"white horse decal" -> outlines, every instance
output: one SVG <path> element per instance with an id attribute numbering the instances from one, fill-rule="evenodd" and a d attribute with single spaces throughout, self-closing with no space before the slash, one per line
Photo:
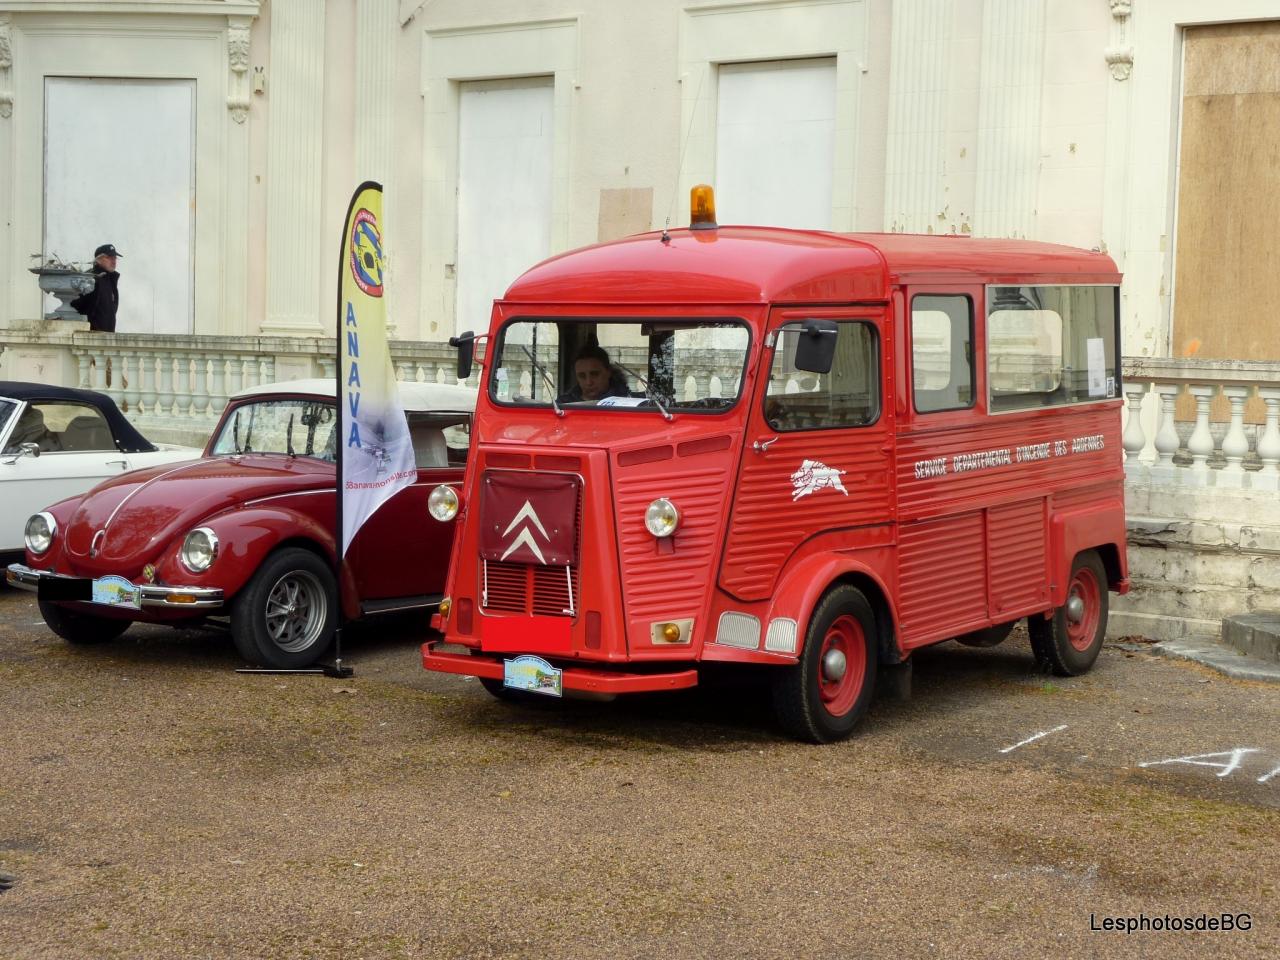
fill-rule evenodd
<path id="1" fill-rule="evenodd" d="M 829 488 L 848 496 L 848 492 L 839 478 L 847 472 L 832 468 L 819 461 L 805 459 L 798 470 L 793 473 L 790 478 L 794 487 L 793 502 L 801 498 L 815 493 L 820 490 Z"/>

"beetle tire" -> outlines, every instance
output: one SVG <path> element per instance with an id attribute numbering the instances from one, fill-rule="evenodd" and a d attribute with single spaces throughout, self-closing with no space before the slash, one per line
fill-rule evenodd
<path id="1" fill-rule="evenodd" d="M 997 624 L 987 628 L 967 633 L 955 638 L 960 644 L 978 648 L 986 648 L 995 647 L 1006 640 L 1018 621 L 1011 621 L 1003 624 Z"/>
<path id="2" fill-rule="evenodd" d="M 793 737 L 815 743 L 828 743 L 848 737 L 869 707 L 875 686 L 877 659 L 875 615 L 862 592 L 850 585 L 840 585 L 827 592 L 818 603 L 810 620 L 801 657 L 797 664 L 779 670 L 772 687 L 773 702 L 780 725 Z M 836 651 L 843 655 L 843 669 L 837 678 L 831 674 L 839 668 L 840 658 L 833 664 L 827 658 Z"/>
<path id="3" fill-rule="evenodd" d="M 131 620 L 100 617 L 67 610 L 54 603 L 43 601 L 37 601 L 43 620 L 55 634 L 67 642 L 77 645 L 90 645 L 110 642 L 124 633 L 133 624 Z"/>
<path id="4" fill-rule="evenodd" d="M 232 637 L 238 651 L 245 660 L 258 666 L 274 669 L 297 669 L 310 666 L 324 656 L 332 643 L 336 626 L 337 595 L 334 577 L 329 565 L 309 550 L 290 546 L 269 555 L 233 602 L 231 620 Z M 305 624 L 293 616 L 298 611 L 279 603 L 290 598 L 304 597 L 307 611 Z M 322 609 L 314 610 L 312 604 L 322 604 Z"/>
<path id="5" fill-rule="evenodd" d="M 1104 566 L 1096 551 L 1088 550 L 1077 555 L 1072 565 L 1066 604 L 1054 610 L 1050 618 L 1034 615 L 1028 618 L 1028 628 L 1033 652 L 1039 668 L 1063 677 L 1081 675 L 1091 669 L 1101 650 L 1106 632 L 1109 608 L 1108 582 Z M 1082 607 L 1079 620 L 1072 621 L 1069 608 L 1072 598 L 1080 599 Z"/>

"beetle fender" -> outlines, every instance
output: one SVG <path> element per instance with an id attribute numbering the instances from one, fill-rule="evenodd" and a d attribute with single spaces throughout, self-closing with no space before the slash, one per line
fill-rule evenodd
<path id="1" fill-rule="evenodd" d="M 200 523 L 216 532 L 220 545 L 218 558 L 207 572 L 192 575 L 181 563 L 178 556 L 186 531 L 172 542 L 157 565 L 157 573 L 165 582 L 222 587 L 229 601 L 243 588 L 269 554 L 283 543 L 291 541 L 306 541 L 313 545 L 329 564 L 334 562 L 333 534 L 310 517 L 284 509 L 256 507 L 229 511 Z M 353 578 L 345 567 L 343 573 L 343 594 L 346 601 L 344 612 L 351 618 L 359 615 Z"/>
<path id="2" fill-rule="evenodd" d="M 1051 572 L 1051 601 L 1054 607 L 1061 606 L 1065 602 L 1072 561 L 1081 551 L 1106 546 L 1115 547 L 1118 558 L 1120 579 L 1127 577 L 1125 546 L 1126 534 L 1123 503 L 1117 500 L 1109 500 L 1089 508 L 1054 513 L 1050 525 L 1051 556 L 1053 565 Z"/>
<path id="3" fill-rule="evenodd" d="M 892 595 L 883 577 L 875 568 L 889 569 L 890 557 L 888 548 L 863 551 L 858 557 L 824 554 L 811 556 L 795 564 L 785 571 L 778 585 L 770 611 L 770 618 L 788 617 L 797 621 L 798 640 L 797 655 L 802 648 L 810 617 L 820 598 L 835 582 L 852 577 L 865 578 L 873 583 L 881 596 L 868 598 L 874 609 L 888 615 L 879 618 L 888 622 L 879 623 L 882 654 L 889 653 L 895 662 L 902 656 L 896 628 L 897 617 Z"/>

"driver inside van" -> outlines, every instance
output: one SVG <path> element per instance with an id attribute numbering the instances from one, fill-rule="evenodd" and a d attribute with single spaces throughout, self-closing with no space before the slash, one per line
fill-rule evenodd
<path id="1" fill-rule="evenodd" d="M 558 397 L 557 402 L 564 403 L 599 400 L 606 397 L 625 397 L 630 395 L 625 379 L 619 370 L 612 366 L 607 351 L 596 345 L 587 345 L 579 351 L 574 363 L 575 384 L 571 389 Z"/>

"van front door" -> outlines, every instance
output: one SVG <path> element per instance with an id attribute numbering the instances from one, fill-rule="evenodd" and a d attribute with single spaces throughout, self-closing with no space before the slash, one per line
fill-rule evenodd
<path id="1" fill-rule="evenodd" d="M 890 322 L 884 309 L 852 308 L 845 310 L 788 308 L 771 311 L 769 336 L 761 363 L 766 374 L 751 411 L 719 581 L 722 588 L 744 602 L 768 598 L 782 568 L 798 547 L 817 536 L 891 522 L 893 412 L 890 369 L 883 343 Z M 794 362 L 804 320 L 837 320 L 836 350 L 829 373 L 815 373 L 797 369 Z"/>

